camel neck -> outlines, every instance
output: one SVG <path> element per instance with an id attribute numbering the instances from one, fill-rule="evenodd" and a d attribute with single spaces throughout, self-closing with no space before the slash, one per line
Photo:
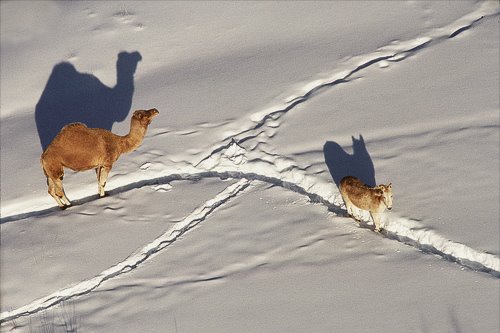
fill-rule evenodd
<path id="1" fill-rule="evenodd" d="M 133 88 L 134 84 L 134 74 L 132 73 L 120 71 L 118 67 L 116 84 L 115 88 L 123 89 L 128 88 Z"/>
<path id="2" fill-rule="evenodd" d="M 146 132 L 146 128 L 140 124 L 140 122 L 134 119 L 132 119 L 129 133 L 126 135 L 121 137 L 121 147 L 122 153 L 126 153 L 131 152 L 138 148 L 142 142 Z"/>

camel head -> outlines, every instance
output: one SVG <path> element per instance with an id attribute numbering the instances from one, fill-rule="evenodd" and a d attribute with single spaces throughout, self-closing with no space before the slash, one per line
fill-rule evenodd
<path id="1" fill-rule="evenodd" d="M 136 51 L 131 53 L 127 52 L 121 52 L 118 54 L 117 65 L 117 69 L 118 75 L 125 75 L 129 76 L 134 74 L 137 68 L 138 62 L 142 60 L 142 57 L 140 53 Z"/>
<path id="2" fill-rule="evenodd" d="M 159 114 L 159 112 L 157 109 L 153 108 L 154 109 L 144 110 L 138 110 L 134 111 L 132 119 L 139 121 L 142 126 L 148 126 L 151 122 L 153 118 Z"/>
<path id="3" fill-rule="evenodd" d="M 392 187 L 392 183 L 390 183 L 387 185 L 382 184 L 377 186 L 376 189 L 380 191 L 378 195 L 382 197 L 383 204 L 384 203 L 388 210 L 392 210 L 393 198 Z"/>

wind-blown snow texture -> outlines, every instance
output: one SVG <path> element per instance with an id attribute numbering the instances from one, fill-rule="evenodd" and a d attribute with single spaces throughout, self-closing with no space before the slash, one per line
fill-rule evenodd
<path id="1" fill-rule="evenodd" d="M 201 50 L 207 59 L 188 58 L 180 66 L 182 47 L 171 51 L 178 56 L 162 63 L 159 46 L 150 51 L 151 63 L 143 53 L 144 74 L 140 75 L 142 63 L 138 64 L 132 108 L 158 107 L 161 116 L 154 121 L 142 147 L 118 162 L 106 187 L 111 197 L 94 201 L 94 183 L 88 180 L 89 173 L 65 176 L 66 192 L 76 206 L 60 213 L 45 193 L 39 172 L 31 162 L 22 171 L 31 189 L 33 181 L 37 187 L 31 195 L 15 181 L 16 164 L 36 158 L 36 149 L 16 150 L 15 146 L 29 144 L 26 140 L 36 137 L 28 105 L 11 103 L 15 92 L 4 83 L 19 84 L 12 78 L 2 79 L 2 299 L 1 323 L 4 327 L 21 317 L 45 313 L 59 303 L 76 302 L 89 314 L 94 313 L 91 296 L 117 277 L 158 261 L 155 255 L 200 223 L 230 208 L 229 200 L 237 194 L 240 201 L 249 195 L 241 192 L 251 184 L 265 193 L 261 182 L 305 196 L 311 202 L 327 206 L 331 222 L 358 232 L 352 220 L 343 218 L 345 211 L 336 183 L 344 174 L 354 174 L 371 184 L 382 178 L 395 184 L 395 212 L 384 215 L 384 236 L 475 270 L 485 286 L 477 293 L 498 295 L 497 282 L 500 272 L 498 241 L 498 173 L 498 139 L 498 61 L 498 6 L 497 2 L 460 3 L 453 15 L 435 18 L 440 22 L 421 27 L 418 19 L 398 35 L 391 29 L 380 36 L 394 39 L 370 50 L 370 42 L 360 43 L 358 51 L 324 62 L 330 48 L 324 45 L 331 33 L 350 34 L 331 22 L 326 26 L 317 23 L 335 11 L 352 15 L 359 3 L 318 3 L 314 11 L 306 4 L 285 5 L 291 15 L 308 12 L 310 34 L 295 29 L 298 24 L 276 34 L 285 51 L 260 58 L 255 51 L 275 52 L 253 36 L 253 25 L 245 27 L 226 19 L 215 25 L 221 34 L 213 43 L 231 42 L 233 38 L 247 38 L 250 51 L 233 46 L 223 56 L 215 45 L 208 49 L 190 40 L 196 33 L 173 29 L 178 39 L 188 41 L 191 54 Z M 78 271 L 88 270 L 86 274 L 50 269 L 49 263 L 72 267 L 71 261 L 56 253 L 76 252 L 85 257 L 84 246 L 58 245 L 42 245 L 49 241 L 28 230 L 32 243 L 53 254 L 36 256 L 34 272 L 44 271 L 39 282 L 20 279 L 30 256 L 23 236 L 33 223 L 42 223 L 40 231 L 78 240 L 53 222 L 70 222 L 73 216 L 90 216 L 116 227 L 118 237 L 127 231 L 120 223 L 137 215 L 147 222 L 169 219 L 170 210 L 186 211 L 182 205 L 163 207 L 145 189 L 189 199 L 196 184 L 212 178 L 238 179 L 160 235 L 141 247 L 132 240 L 110 252 L 136 251 L 119 262 L 115 254 L 103 256 L 103 263 L 95 266 L 81 265 Z M 201 282 L 223 280 L 230 287 L 239 281 L 257 285 L 268 262 L 283 262 L 286 268 L 268 274 L 269 284 L 284 278 L 280 276 L 307 261 L 289 249 L 292 260 L 279 260 L 285 251 L 280 246 L 255 260 L 248 258 L 211 275 L 208 263 Z M 155 6 L 184 15 L 193 4 L 129 3 L 114 13 L 111 21 L 92 29 L 93 39 L 113 38 L 113 34 L 135 35 L 155 28 L 140 22 L 141 12 L 155 22 Z M 278 4 L 248 3 L 243 4 L 197 3 L 198 19 L 187 31 L 211 24 L 210 15 L 222 9 L 245 18 L 244 8 L 255 10 L 270 34 L 282 8 Z M 34 40 L 19 41 L 18 30 L 2 22 L 2 71 L 12 61 L 11 56 Z M 71 17 L 83 11 L 91 20 L 113 6 L 80 3 L 74 7 L 51 3 L 45 13 L 65 11 Z M 372 325 L 338 321 L 317 323 L 314 329 L 325 332 L 335 327 L 367 331 Z M 36 108 L 61 103 L 62 92 L 48 83 Z M 404 15 L 416 3 L 375 3 Z M 498 313 L 468 327 L 478 329 L 498 327 Z M 485 316 L 498 306 L 498 296 L 477 309 Z M 23 5 L 2 4 L 2 20 L 11 10 L 18 15 Z M 261 86 L 253 66 L 270 66 L 262 78 L 270 78 Z M 422 8 L 426 15 L 436 14 L 442 4 L 426 3 Z M 232 320 L 209 325 L 216 331 L 230 331 Z M 257 325 L 247 331 L 273 331 L 286 326 L 268 323 L 259 330 Z M 182 308 L 182 293 L 170 300 L 169 311 Z M 96 322 L 87 324 L 97 330 L 111 331 L 119 327 Z M 323 283 L 340 276 L 332 259 L 327 266 L 330 276 Z M 255 279 L 239 278 L 241 264 L 254 273 Z M 269 219 L 279 226 L 287 209 L 279 215 L 269 213 Z M 260 238 L 257 229 L 238 236 L 251 240 Z M 363 288 L 392 288 L 378 280 Z M 309 255 L 321 257 L 322 252 L 306 244 Z M 238 250 L 229 248 L 222 256 L 238 258 Z M 231 242 L 231 234 L 221 231 L 220 243 Z M 359 262 L 359 270 L 373 268 L 366 258 Z M 386 240 L 374 234 L 362 234 L 372 242 Z M 304 65 L 291 70 L 292 54 Z M 174 107 L 189 108 L 183 121 Z M 388 331 L 380 319 L 374 323 L 375 330 Z M 123 75 L 117 63 L 117 92 Z M 54 68 L 49 83 L 61 80 Z M 176 191 L 178 181 L 194 183 Z M 460 70 L 447 68 L 462 63 L 461 53 L 466 61 Z M 463 88 L 463 84 L 482 79 L 482 83 Z M 306 44 L 307 52 L 295 43 L 294 38 Z M 345 149 L 352 134 L 352 154 Z M 232 308 L 242 293 L 234 291 Z M 437 60 L 453 54 L 444 66 Z M 23 284 L 31 285 L 34 290 L 20 291 Z M 363 228 L 371 223 L 365 211 Z M 114 130 L 126 132 L 126 122 Z M 313 213 L 298 213 L 306 221 Z M 307 304 L 307 292 L 297 299 Z M 78 57 L 74 54 L 67 60 L 78 63 Z M 77 99 L 83 98 L 76 88 L 72 88 Z M 201 330 L 194 320 L 190 330 Z M 64 99 L 61 110 L 72 106 Z M 296 240 L 292 237 L 281 240 L 293 244 Z M 256 318 L 265 318 L 264 312 L 257 312 Z M 407 318 L 406 328 L 416 324 Z M 186 100 L 189 89 L 196 94 Z M 82 101 L 82 110 L 92 105 Z M 372 251 L 365 245 L 357 251 Z M 423 265 L 405 268 L 417 271 Z M 458 325 L 452 312 L 452 327 Z M 319 308 L 332 304 L 320 301 Z M 52 279 L 60 273 L 61 283 Z M 133 28 L 116 28 L 115 23 Z M 437 88 L 427 92 L 426 84 Z M 465 275 L 459 285 L 467 285 Z M 73 66 L 71 76 L 79 75 Z M 97 89 L 94 96 L 105 96 Z M 397 241 L 395 252 L 402 251 Z M 308 264 L 309 271 L 319 270 Z M 431 71 L 427 77 L 418 73 Z M 307 285 L 307 278 L 297 285 Z M 464 205 L 467 212 L 458 213 Z M 460 310 L 461 319 L 468 317 Z M 211 297 L 220 299 L 216 291 Z M 404 260 L 395 266 L 404 267 Z"/>

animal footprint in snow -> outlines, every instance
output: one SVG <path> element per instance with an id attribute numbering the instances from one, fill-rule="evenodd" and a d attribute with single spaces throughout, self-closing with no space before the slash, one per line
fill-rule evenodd
<path id="1" fill-rule="evenodd" d="M 152 164 L 149 162 L 148 162 L 144 163 L 144 164 L 140 166 L 140 169 L 146 171 L 144 170 L 148 170 L 151 166 Z"/>
<path id="2" fill-rule="evenodd" d="M 124 4 L 121 9 L 114 14 L 113 13 L 113 18 L 116 23 L 130 26 L 136 31 L 142 31 L 144 28 L 144 24 L 140 22 L 137 22 L 136 17 L 136 15 L 128 10 Z"/>
<path id="3" fill-rule="evenodd" d="M 246 156 L 246 150 L 242 147 L 233 139 L 232 143 L 231 144 L 228 148 L 223 154 L 223 157 L 229 160 L 233 163 L 237 165 L 239 165 L 243 164 L 248 160 Z"/>
<path id="4" fill-rule="evenodd" d="M 384 60 L 383 60 L 379 62 L 379 65 L 378 63 L 379 68 L 385 68 L 389 67 L 389 62 Z"/>
<path id="5" fill-rule="evenodd" d="M 152 189 L 158 192 L 167 192 L 171 190 L 173 188 L 172 185 L 168 184 L 158 184 L 160 185 L 155 185 L 151 186 Z"/>
<path id="6" fill-rule="evenodd" d="M 137 31 L 142 31 L 144 28 L 144 24 L 140 23 L 138 23 L 134 25 L 134 30 Z"/>

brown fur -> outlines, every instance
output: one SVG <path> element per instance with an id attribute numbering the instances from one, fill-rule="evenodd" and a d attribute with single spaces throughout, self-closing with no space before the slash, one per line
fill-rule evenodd
<path id="1" fill-rule="evenodd" d="M 65 195 L 62 183 L 65 167 L 77 171 L 95 169 L 99 187 L 98 192 L 101 197 L 105 195 L 104 188 L 108 174 L 114 164 L 121 154 L 133 151 L 139 147 L 142 142 L 149 124 L 159 112 L 155 109 L 148 110 L 138 110 L 133 113 L 129 134 L 122 136 L 114 134 L 107 130 L 96 128 L 90 128 L 80 123 L 74 123 L 64 126 L 40 157 L 42 167 L 47 178 L 48 192 L 56 201 L 60 207 L 64 208 L 71 204 Z"/>
<path id="2" fill-rule="evenodd" d="M 387 208 L 392 210 L 392 184 L 390 183 L 387 185 L 382 184 L 374 187 L 373 188 L 368 186 L 355 177 L 347 176 L 342 179 L 340 183 L 340 188 L 341 194 L 346 206 L 348 213 L 352 218 L 353 214 L 352 206 L 354 206 L 360 209 L 369 211 L 375 225 L 375 230 L 379 232 L 381 228 L 380 221 L 382 212 Z"/>

